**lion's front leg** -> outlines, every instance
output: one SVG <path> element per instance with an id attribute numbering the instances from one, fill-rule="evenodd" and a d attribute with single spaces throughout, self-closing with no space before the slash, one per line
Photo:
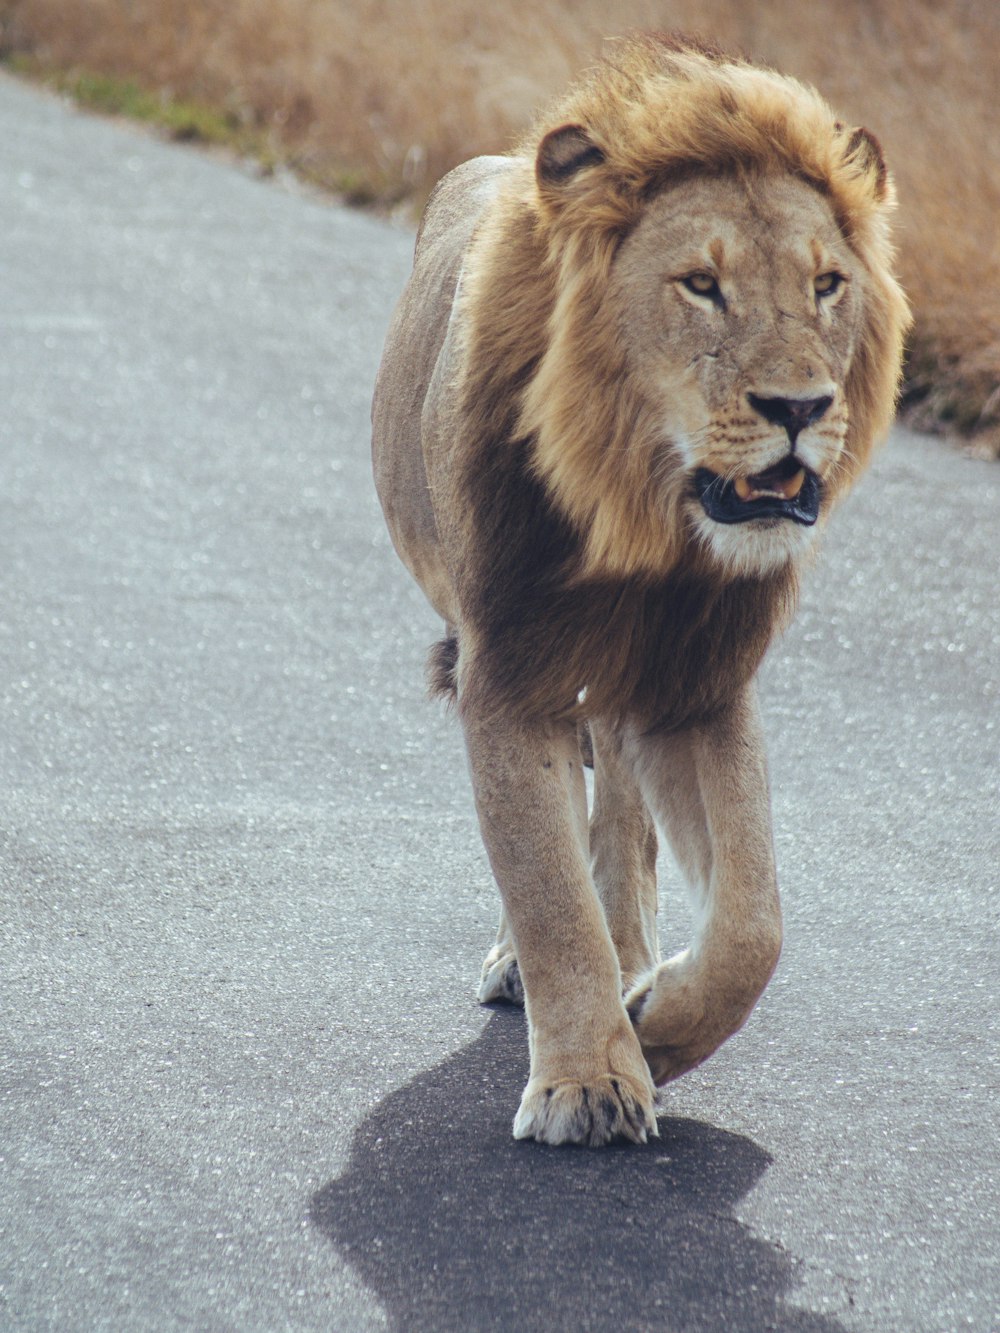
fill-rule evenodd
<path id="1" fill-rule="evenodd" d="M 691 947 L 656 968 L 638 983 L 625 1000 L 656 1083 L 662 1084 L 699 1065 L 743 1025 L 774 971 L 781 948 L 781 918 L 775 871 L 766 762 L 755 694 L 752 689 L 708 722 L 678 734 L 632 736 L 629 747 L 638 778 L 669 840 L 694 896 L 698 927 Z"/>
<path id="2" fill-rule="evenodd" d="M 500 890 L 524 989 L 531 1058 L 530 1075 L 514 1124 L 514 1136 L 552 1143 L 603 1144 L 618 1136 L 642 1142 L 655 1129 L 653 1086 L 638 1042 L 622 1002 L 620 969 L 585 859 L 585 795 L 576 729 L 570 724 L 535 725 L 510 721 L 464 697 L 460 705 L 482 834 Z"/>

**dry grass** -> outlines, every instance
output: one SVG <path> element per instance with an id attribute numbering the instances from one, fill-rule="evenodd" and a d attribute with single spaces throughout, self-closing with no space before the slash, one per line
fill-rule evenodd
<path id="1" fill-rule="evenodd" d="M 949 424 L 1000 453 L 1000 45 L 1000 7 L 991 0 L 832 0 L 807 6 L 795 0 L 539 0 L 529 6 L 489 6 L 470 0 L 188 0 L 0 0 L 0 44 L 6 53 L 30 53 L 48 69 L 78 69 L 129 80 L 215 110 L 309 174 L 358 198 L 420 198 L 443 171 L 476 152 L 503 150 L 526 127 L 535 108 L 599 53 L 604 38 L 631 27 L 676 28 L 698 32 L 814 83 L 848 117 L 880 135 L 894 169 L 900 193 L 899 237 L 904 280 L 917 311 L 907 390 L 907 411 L 925 425 Z"/>

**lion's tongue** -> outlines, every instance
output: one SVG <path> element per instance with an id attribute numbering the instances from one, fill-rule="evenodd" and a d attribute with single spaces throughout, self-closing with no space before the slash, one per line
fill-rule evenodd
<path id="1" fill-rule="evenodd" d="M 757 476 L 737 477 L 734 482 L 734 488 L 741 501 L 748 502 L 763 498 L 777 498 L 789 501 L 794 500 L 802 489 L 806 477 L 805 469 L 800 467 L 790 476 L 785 476 L 778 468 Z"/>

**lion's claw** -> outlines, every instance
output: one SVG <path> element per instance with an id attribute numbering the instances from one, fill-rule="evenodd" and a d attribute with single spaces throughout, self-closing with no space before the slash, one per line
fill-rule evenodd
<path id="1" fill-rule="evenodd" d="M 619 1137 L 637 1143 L 646 1143 L 648 1135 L 658 1136 L 652 1098 L 646 1089 L 640 1094 L 625 1077 L 608 1074 L 587 1082 L 568 1080 L 549 1083 L 541 1079 L 533 1079 L 526 1088 L 514 1123 L 514 1138 L 534 1140 L 553 1145 L 572 1143 L 597 1148 Z"/>

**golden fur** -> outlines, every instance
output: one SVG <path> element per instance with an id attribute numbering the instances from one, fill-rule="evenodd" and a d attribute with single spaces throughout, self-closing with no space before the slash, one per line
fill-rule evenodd
<path id="1" fill-rule="evenodd" d="M 533 1068 L 515 1124 L 516 1135 L 593 1144 L 655 1132 L 651 1087 L 697 1065 L 744 1022 L 776 964 L 781 936 L 764 753 L 752 679 L 774 633 L 794 607 L 798 567 L 834 503 L 862 469 L 893 411 L 908 310 L 892 274 L 887 221 L 893 193 L 878 144 L 867 131 L 845 129 L 816 93 L 778 75 L 674 39 L 634 38 L 542 120 L 533 136 L 509 159 L 478 159 L 446 177 L 432 197 L 418 237 L 415 270 L 388 337 L 372 413 L 376 482 L 396 548 L 450 629 L 431 661 L 435 689 L 457 692 L 480 823 L 504 905 L 497 941 L 484 966 L 480 998 L 526 1000 Z M 700 928 L 690 950 L 661 963 L 656 939 L 655 826 L 668 837 L 698 908 Z M 586 717 L 593 737 L 596 803 L 589 825 L 578 723 Z"/>

